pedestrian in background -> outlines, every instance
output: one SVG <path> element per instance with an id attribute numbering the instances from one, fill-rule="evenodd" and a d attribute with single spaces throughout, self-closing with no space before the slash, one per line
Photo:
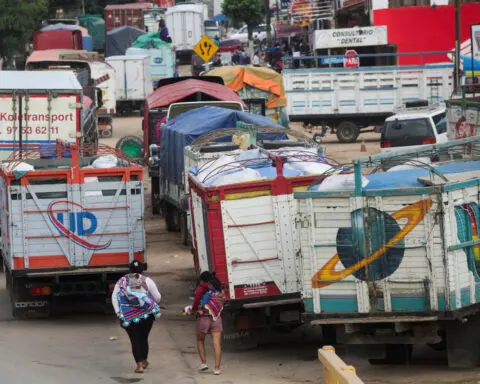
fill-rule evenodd
<path id="1" fill-rule="evenodd" d="M 133 356 L 137 365 L 134 373 L 143 373 L 149 364 L 148 359 L 149 348 L 148 339 L 154 320 L 160 316 L 160 309 L 158 304 L 161 299 L 161 295 L 154 281 L 146 276 L 142 275 L 145 269 L 144 264 L 138 261 L 133 261 L 129 267 L 129 273 L 121 278 L 116 284 L 112 296 L 112 304 L 116 313 L 120 320 L 122 328 L 124 328 L 130 339 Z"/>
<path id="2" fill-rule="evenodd" d="M 196 316 L 197 348 L 201 362 L 199 367 L 199 371 L 204 371 L 208 370 L 205 348 L 205 339 L 207 334 L 211 334 L 215 353 L 215 364 L 214 375 L 220 375 L 220 370 L 222 354 L 221 343 L 223 326 L 221 314 L 225 300 L 225 296 L 222 290 L 220 281 L 216 278 L 214 273 L 205 271 L 200 274 L 199 284 L 196 289 L 194 300 L 191 310 L 187 314 Z"/>
<path id="3" fill-rule="evenodd" d="M 177 65 L 175 68 L 174 76 L 172 77 L 177 78 L 181 77 L 181 75 L 178 67 Z"/>
<path id="4" fill-rule="evenodd" d="M 169 35 L 169 32 L 164 19 L 160 19 L 159 24 L 159 33 L 160 39 L 164 41 L 164 42 L 171 43 L 172 41 Z"/>
<path id="5" fill-rule="evenodd" d="M 260 60 L 257 49 L 254 54 L 252 62 L 253 66 L 258 67 L 260 67 Z"/>

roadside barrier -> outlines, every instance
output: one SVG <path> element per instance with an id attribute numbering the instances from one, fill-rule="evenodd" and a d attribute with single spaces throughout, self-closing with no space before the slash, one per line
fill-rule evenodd
<path id="1" fill-rule="evenodd" d="M 354 367 L 346 364 L 335 352 L 335 349 L 331 346 L 324 346 L 323 348 L 318 350 L 318 359 L 322 362 L 324 370 L 324 384 L 365 384 L 356 374 L 356 371 Z"/>

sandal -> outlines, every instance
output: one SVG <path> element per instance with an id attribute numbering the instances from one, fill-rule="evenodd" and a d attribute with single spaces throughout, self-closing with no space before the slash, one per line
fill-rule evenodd
<path id="1" fill-rule="evenodd" d="M 136 368 L 134 372 L 138 374 L 144 373 L 144 369 L 142 368 Z"/>
<path id="2" fill-rule="evenodd" d="M 145 360 L 143 364 L 143 368 L 146 369 L 148 368 L 149 364 L 148 360 Z"/>

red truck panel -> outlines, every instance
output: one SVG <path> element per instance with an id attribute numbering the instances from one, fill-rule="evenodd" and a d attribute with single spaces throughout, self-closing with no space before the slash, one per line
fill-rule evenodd
<path id="1" fill-rule="evenodd" d="M 105 13 L 104 15 L 106 30 L 107 31 L 123 26 L 133 26 L 142 29 L 144 28 L 143 19 L 143 12 L 152 6 L 152 3 L 130 3 L 132 4 L 114 5 L 110 5 L 105 8 Z"/>
<path id="2" fill-rule="evenodd" d="M 80 30 L 53 30 L 51 31 L 47 31 L 35 32 L 33 36 L 33 47 L 35 51 L 39 50 L 62 49 L 68 49 L 81 50 L 83 49 L 82 34 Z"/>

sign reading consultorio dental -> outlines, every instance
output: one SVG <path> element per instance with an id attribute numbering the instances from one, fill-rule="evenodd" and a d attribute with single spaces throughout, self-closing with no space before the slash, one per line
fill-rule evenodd
<path id="1" fill-rule="evenodd" d="M 387 26 L 376 26 L 374 27 L 348 28 L 343 29 L 315 30 L 314 41 L 314 49 L 337 48 L 343 47 L 347 48 L 363 46 L 386 45 L 387 43 Z"/>

